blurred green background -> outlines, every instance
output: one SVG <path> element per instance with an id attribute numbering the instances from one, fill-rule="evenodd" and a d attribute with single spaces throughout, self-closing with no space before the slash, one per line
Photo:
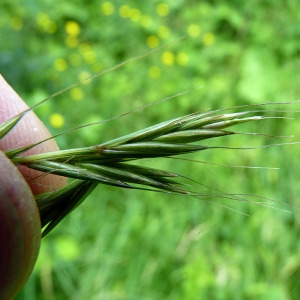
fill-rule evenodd
<path id="1" fill-rule="evenodd" d="M 83 79 L 170 42 L 175 43 L 88 82 L 72 88 L 37 108 L 36 112 L 54 134 L 89 123 L 104 120 L 185 91 L 193 90 L 186 94 L 97 126 L 86 127 L 61 136 L 57 139 L 61 148 L 93 145 L 171 118 L 206 109 L 219 109 L 238 105 L 297 100 L 300 93 L 300 13 L 298 0 L 226 1 L 171 0 L 167 1 L 68 1 L 46 0 L 40 1 L 2 0 L 0 7 L 0 69 L 2 74 L 29 105 L 33 105 L 60 90 Z M 203 201 L 193 198 L 125 190 L 101 186 L 77 209 L 43 240 L 40 256 L 34 272 L 17 299 L 47 300 L 74 299 L 300 299 L 300 241 L 299 194 L 300 165 L 297 144 L 247 151 L 214 150 L 187 156 L 187 158 L 221 164 L 232 165 L 276 167 L 280 170 L 238 168 L 176 160 L 145 161 L 145 165 L 155 166 L 190 177 L 210 187 L 194 186 L 200 192 L 212 194 L 218 189 L 231 193 L 253 194 L 285 203 L 291 207 L 276 205 L 277 210 L 251 203 L 263 200 L 245 195 L 249 203 L 203 196 Z M 241 136 L 216 140 L 216 144 L 227 146 L 247 146 L 278 142 L 299 141 L 299 117 L 294 120 L 273 119 L 262 123 L 239 126 L 236 131 L 263 132 L 279 135 L 296 135 L 293 140 L 273 140 L 267 137 Z M 293 105 L 286 107 L 268 106 L 264 109 L 287 109 L 290 117 L 300 106 Z"/>

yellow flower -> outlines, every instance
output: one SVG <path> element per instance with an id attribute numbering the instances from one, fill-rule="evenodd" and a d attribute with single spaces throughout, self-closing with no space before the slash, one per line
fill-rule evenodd
<path id="1" fill-rule="evenodd" d="M 89 50 L 87 50 L 83 51 L 83 55 L 85 60 L 88 64 L 91 64 L 95 62 L 96 60 L 96 56 L 95 52 L 91 49 Z"/>
<path id="2" fill-rule="evenodd" d="M 156 7 L 157 14 L 160 16 L 164 17 L 168 15 L 169 13 L 169 8 L 168 4 L 164 3 L 159 3 Z"/>
<path id="3" fill-rule="evenodd" d="M 195 24 L 191 24 L 190 26 L 189 24 L 188 30 L 188 34 L 192 37 L 198 37 L 200 35 L 201 31 L 201 29 L 199 25 Z"/>
<path id="4" fill-rule="evenodd" d="M 129 18 L 130 16 L 130 7 L 127 5 L 122 5 L 119 9 L 119 15 L 123 18 Z"/>
<path id="5" fill-rule="evenodd" d="M 82 99 L 84 95 L 84 94 L 81 88 L 77 87 L 73 88 L 70 91 L 70 96 L 72 100 L 78 101 L 82 100 Z"/>
<path id="6" fill-rule="evenodd" d="M 80 31 L 80 27 L 78 23 L 74 21 L 67 21 L 65 25 L 65 29 L 66 33 L 72 36 L 76 36 L 79 35 Z"/>
<path id="7" fill-rule="evenodd" d="M 158 36 L 163 39 L 164 39 L 168 37 L 170 33 L 170 29 L 166 26 L 160 26 L 158 30 Z"/>
<path id="8" fill-rule="evenodd" d="M 90 73 L 86 71 L 83 71 L 79 73 L 78 78 L 81 83 L 82 81 L 82 84 L 89 84 L 91 81 L 91 79 L 87 79 L 91 77 L 91 74 Z"/>
<path id="9" fill-rule="evenodd" d="M 55 113 L 50 116 L 50 123 L 52 127 L 56 128 L 60 128 L 64 125 L 65 121 L 63 116 L 62 115 L 58 113 Z"/>
<path id="10" fill-rule="evenodd" d="M 129 14 L 129 18 L 132 20 L 130 21 L 136 22 L 140 21 L 141 17 L 141 14 L 140 10 L 133 8 L 135 9 L 130 9 Z"/>
<path id="11" fill-rule="evenodd" d="M 43 27 L 48 21 L 49 23 L 50 18 L 49 17 L 46 13 L 39 13 L 37 16 L 37 23 L 41 26 Z"/>
<path id="12" fill-rule="evenodd" d="M 212 46 L 210 45 L 214 44 L 215 40 L 215 37 L 213 33 L 207 32 L 209 33 L 205 33 L 203 36 L 202 40 L 204 45 L 207 46 Z"/>
<path id="13" fill-rule="evenodd" d="M 101 9 L 104 15 L 105 15 L 109 16 L 113 14 L 115 10 L 115 7 L 113 3 L 111 2 L 105 2 L 101 4 Z"/>
<path id="14" fill-rule="evenodd" d="M 179 65 L 185 65 L 187 64 L 189 59 L 188 55 L 184 52 L 179 52 L 176 57 L 176 60 Z"/>
<path id="15" fill-rule="evenodd" d="M 161 58 L 164 65 L 170 66 L 174 64 L 175 56 L 173 52 L 169 51 L 165 51 L 165 53 L 164 51 Z"/>
<path id="16" fill-rule="evenodd" d="M 49 16 L 45 13 L 39 13 L 37 16 L 37 22 L 39 26 L 40 26 L 42 30 L 49 33 L 53 33 L 56 32 L 57 28 L 57 26 L 55 22 L 51 20 Z"/>
<path id="17" fill-rule="evenodd" d="M 146 42 L 148 47 L 150 48 L 154 48 L 158 47 L 159 43 L 159 39 L 155 36 L 154 35 L 150 35 L 147 39 Z"/>
<path id="18" fill-rule="evenodd" d="M 54 62 L 54 65 L 55 69 L 61 72 L 66 70 L 67 68 L 67 63 L 65 59 L 61 58 L 57 58 Z"/>

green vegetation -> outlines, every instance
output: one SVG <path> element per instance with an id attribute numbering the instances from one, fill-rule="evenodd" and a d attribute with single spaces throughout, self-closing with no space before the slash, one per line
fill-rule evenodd
<path id="1" fill-rule="evenodd" d="M 30 1 L 6 1 L 0 4 L 0 65 L 3 76 L 30 105 L 78 81 L 170 42 L 176 42 L 158 51 L 76 87 L 43 104 L 36 111 L 54 134 L 85 124 L 102 121 L 176 94 L 191 90 L 185 94 L 102 124 L 79 129 L 57 138 L 62 149 L 95 145 L 163 121 L 208 109 L 220 109 L 238 105 L 293 101 L 299 98 L 300 90 L 299 60 L 300 16 L 297 0 L 284 1 L 274 0 L 240 2 L 236 1 L 129 1 L 126 5 L 121 1 L 41 1 L 34 3 Z M 38 263 L 29 281 L 17 299 L 258 299 L 297 299 L 300 292 L 300 233 L 298 171 L 300 167 L 297 144 L 245 151 L 217 149 L 184 156 L 185 158 L 213 163 L 209 164 L 181 160 L 161 159 L 156 163 L 149 159 L 143 164 L 187 176 L 203 184 L 193 186 L 199 193 L 210 194 L 201 200 L 188 197 L 99 186 L 87 200 L 44 238 Z M 237 147 L 266 145 L 270 143 L 299 141 L 299 126 L 296 120 L 268 119 L 256 124 L 238 125 L 237 131 L 266 133 L 274 135 L 295 135 L 294 139 L 281 140 L 262 137 L 241 135 L 218 138 L 213 145 Z M 250 202 L 214 197 L 221 190 L 228 193 L 243 194 L 242 198 Z M 270 105 L 259 109 L 285 109 L 290 111 L 286 116 L 293 116 L 296 105 L 284 106 Z M 223 165 L 276 167 L 281 169 L 232 168 Z M 286 203 L 289 207 L 249 196 L 251 194 Z M 258 206 L 258 201 L 280 209 Z"/>

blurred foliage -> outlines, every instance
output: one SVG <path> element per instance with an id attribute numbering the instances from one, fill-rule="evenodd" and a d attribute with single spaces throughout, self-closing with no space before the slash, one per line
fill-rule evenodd
<path id="1" fill-rule="evenodd" d="M 58 142 L 62 148 L 95 144 L 170 118 L 209 108 L 216 109 L 237 105 L 297 100 L 300 93 L 300 13 L 298 0 L 270 0 L 241 2 L 236 0 L 190 1 L 110 1 L 82 0 L 68 1 L 46 0 L 38 1 L 2 0 L 0 7 L 0 72 L 30 106 L 82 79 L 171 42 L 176 42 L 158 51 L 68 90 L 37 108 L 36 112 L 54 134 L 82 125 L 104 120 L 185 91 L 189 93 L 100 125 L 87 127 L 59 137 Z M 280 167 L 280 170 L 233 168 L 183 161 L 160 160 L 156 166 L 193 178 L 210 187 L 202 192 L 213 192 L 213 188 L 222 189 L 229 193 L 253 194 L 274 199 L 292 206 L 290 214 L 253 204 L 211 197 L 203 197 L 207 202 L 189 198 L 100 187 L 50 235 L 43 240 L 39 261 L 31 278 L 17 299 L 236 299 L 298 299 L 300 292 L 300 223 L 299 212 L 292 207 L 299 206 L 299 171 L 298 146 L 285 146 L 245 152 L 224 151 L 216 150 L 188 158 L 233 165 Z M 246 125 L 242 130 L 258 131 L 299 136 L 298 121 L 278 120 L 269 120 L 258 128 Z M 243 136 L 238 139 L 221 139 L 216 142 L 228 145 L 251 145 L 257 137 Z M 269 138 L 261 138 L 257 144 L 270 142 Z M 234 211 L 213 204 L 226 205 Z M 252 197 L 249 201 L 261 201 Z"/>

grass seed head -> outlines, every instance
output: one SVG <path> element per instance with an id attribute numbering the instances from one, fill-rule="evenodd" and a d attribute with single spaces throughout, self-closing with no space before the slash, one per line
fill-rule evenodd
<path id="1" fill-rule="evenodd" d="M 70 212 L 83 201 L 86 196 L 99 184 L 110 185 L 123 188 L 151 190 L 176 194 L 188 194 L 198 197 L 196 193 L 192 193 L 181 184 L 179 175 L 161 170 L 133 165 L 132 161 L 150 158 L 171 157 L 198 151 L 214 148 L 198 143 L 210 139 L 236 134 L 236 132 L 224 130 L 235 125 L 265 119 L 261 116 L 255 116 L 245 117 L 250 111 L 222 114 L 218 114 L 219 111 L 209 111 L 204 113 L 196 113 L 166 121 L 112 140 L 91 147 L 63 150 L 22 157 L 18 155 L 25 149 L 18 149 L 10 150 L 6 153 L 16 165 L 24 165 L 30 168 L 49 173 L 59 175 L 74 179 L 70 184 L 57 191 L 36 196 L 37 203 L 41 214 L 42 225 L 45 229 L 43 235 L 48 233 Z M 19 121 L 21 115 L 1 125 L 0 130 L 0 137 L 5 135 Z"/>

